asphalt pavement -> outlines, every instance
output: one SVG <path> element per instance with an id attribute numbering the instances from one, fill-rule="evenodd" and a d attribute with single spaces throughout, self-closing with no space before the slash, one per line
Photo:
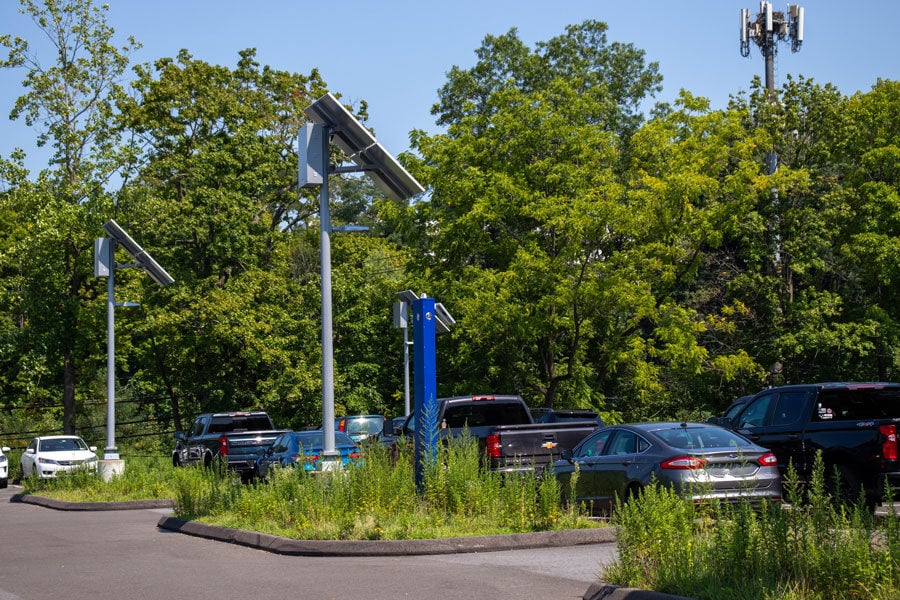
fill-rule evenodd
<path id="1" fill-rule="evenodd" d="M 261 546 L 189 534 L 162 525 L 172 520 L 170 508 L 142 507 L 131 510 L 76 510 L 11 500 L 23 490 L 12 485 L 0 494 L 0 600 L 35 600 L 63 598 L 101 600 L 176 598 L 206 599 L 237 598 L 362 598 L 371 599 L 420 598 L 513 600 L 595 598 L 641 598 L 622 589 L 615 590 L 598 580 L 603 567 L 617 557 L 614 542 L 542 546 L 499 550 L 482 546 L 478 551 L 454 549 L 446 553 L 418 554 L 375 554 L 345 556 L 277 553 Z"/>

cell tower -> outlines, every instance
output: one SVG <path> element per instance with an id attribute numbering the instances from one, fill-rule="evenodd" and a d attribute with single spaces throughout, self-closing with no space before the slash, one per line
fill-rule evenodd
<path id="1" fill-rule="evenodd" d="M 788 5 L 786 13 L 773 10 L 772 3 L 763 0 L 760 4 L 760 11 L 751 22 L 750 9 L 741 9 L 740 36 L 740 49 L 742 57 L 748 57 L 750 53 L 750 41 L 754 41 L 759 47 L 765 60 L 765 77 L 766 87 L 770 94 L 774 92 L 774 59 L 777 52 L 777 42 L 790 40 L 792 53 L 799 51 L 804 37 L 804 9 L 798 5 Z"/>

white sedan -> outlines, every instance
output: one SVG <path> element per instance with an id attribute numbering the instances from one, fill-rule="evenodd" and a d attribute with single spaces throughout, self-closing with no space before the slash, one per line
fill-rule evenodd
<path id="1" fill-rule="evenodd" d="M 96 445 L 89 447 L 81 437 L 68 435 L 35 437 L 29 444 L 20 459 L 22 477 L 34 476 L 40 478 L 53 478 L 60 472 L 72 471 L 81 467 L 96 471 L 97 465 Z"/>
<path id="2" fill-rule="evenodd" d="M 3 446 L 0 450 L 0 489 L 7 488 L 8 484 L 8 458 L 3 454 L 10 451 L 10 447 Z"/>

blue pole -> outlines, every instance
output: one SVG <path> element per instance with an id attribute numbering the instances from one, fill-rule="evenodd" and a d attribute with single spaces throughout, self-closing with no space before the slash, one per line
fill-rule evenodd
<path id="1" fill-rule="evenodd" d="M 438 426 L 437 421 L 436 358 L 435 327 L 435 303 L 433 298 L 422 297 L 416 300 L 413 305 L 414 364 L 415 432 L 414 446 L 415 450 L 415 473 L 417 489 L 421 490 L 424 485 L 425 465 L 433 464 L 437 457 Z"/>

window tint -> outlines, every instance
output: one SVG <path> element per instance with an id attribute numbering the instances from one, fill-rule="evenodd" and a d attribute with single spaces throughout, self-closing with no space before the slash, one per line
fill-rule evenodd
<path id="1" fill-rule="evenodd" d="M 637 452 L 638 442 L 638 436 L 633 432 L 625 430 L 618 430 L 613 438 L 606 455 L 618 455 L 633 454 Z"/>
<path id="2" fill-rule="evenodd" d="M 610 436 L 615 430 L 611 429 L 606 429 L 592 435 L 582 442 L 575 454 L 578 457 L 589 457 L 602 455 L 607 442 Z"/>
<path id="3" fill-rule="evenodd" d="M 204 421 L 202 418 L 198 418 L 194 421 L 191 432 L 191 436 L 194 437 L 201 435 L 203 431 Z"/>
<path id="4" fill-rule="evenodd" d="M 787 425 L 799 422 L 804 413 L 807 402 L 808 392 L 804 391 L 792 391 L 779 393 L 778 399 L 773 417 L 772 425 Z"/>
<path id="5" fill-rule="evenodd" d="M 888 418 L 896 418 L 900 413 L 900 388 L 864 388 L 823 390 L 817 399 L 816 414 L 820 420 L 862 420 Z"/>
<path id="6" fill-rule="evenodd" d="M 448 406 L 443 414 L 448 426 L 452 428 L 490 426 L 508 424 L 530 424 L 529 414 L 523 405 L 516 403 L 498 403 L 490 401 L 467 404 L 456 406 Z"/>
<path id="7" fill-rule="evenodd" d="M 743 437 L 729 430 L 717 427 L 679 427 L 657 430 L 653 432 L 669 445 L 679 449 L 692 450 L 708 448 L 721 448 L 744 447 L 750 445 L 749 441 Z"/>
<path id="8" fill-rule="evenodd" d="M 751 427 L 758 427 L 763 425 L 770 404 L 775 394 L 766 394 L 755 399 L 738 417 L 738 428 Z"/>

